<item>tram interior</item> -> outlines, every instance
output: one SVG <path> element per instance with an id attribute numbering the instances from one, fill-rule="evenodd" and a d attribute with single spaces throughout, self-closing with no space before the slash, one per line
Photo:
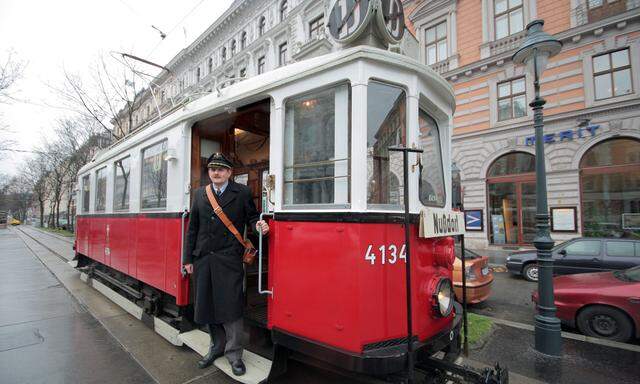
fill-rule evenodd
<path id="1" fill-rule="evenodd" d="M 206 159 L 214 152 L 221 152 L 234 163 L 233 181 L 246 185 L 250 188 L 258 211 L 262 212 L 262 192 L 269 169 L 269 154 L 270 100 L 260 101 L 204 119 L 194 124 L 192 135 L 191 186 L 192 190 L 210 183 L 207 171 Z M 257 261 L 252 265 L 247 267 L 245 276 L 246 298 L 245 318 L 259 326 L 266 327 L 267 316 L 266 297 L 257 293 L 258 272 Z M 263 279 L 267 280 L 268 251 L 266 241 L 263 245 Z M 258 247 L 258 238 L 251 232 L 247 230 L 249 239 Z"/>

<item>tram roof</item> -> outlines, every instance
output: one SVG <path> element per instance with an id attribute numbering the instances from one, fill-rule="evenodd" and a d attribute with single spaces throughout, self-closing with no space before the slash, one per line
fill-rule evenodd
<path id="1" fill-rule="evenodd" d="M 224 112 L 225 108 L 240 106 L 263 99 L 268 96 L 270 90 L 352 61 L 365 60 L 392 65 L 416 73 L 431 84 L 433 91 L 449 104 L 452 114 L 455 109 L 455 98 L 453 87 L 433 70 L 429 67 L 405 55 L 400 54 L 369 46 L 358 46 L 290 64 L 237 83 L 220 90 L 220 94 L 215 90 L 207 95 L 186 103 L 180 108 L 171 112 L 158 121 L 147 127 L 139 130 L 114 143 L 108 148 L 101 151 L 87 164 L 80 169 L 79 174 L 83 173 L 101 163 L 118 156 L 121 152 L 140 144 L 180 123 L 198 121 L 204 118 Z"/>

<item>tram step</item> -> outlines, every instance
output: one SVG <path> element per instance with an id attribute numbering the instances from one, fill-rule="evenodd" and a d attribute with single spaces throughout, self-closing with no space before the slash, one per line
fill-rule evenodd
<path id="1" fill-rule="evenodd" d="M 224 356 L 218 359 L 214 362 L 215 366 L 232 378 L 242 383 L 251 384 L 257 384 L 266 379 L 270 371 L 272 362 L 254 353 L 245 349 L 243 353 L 243 360 L 247 369 L 245 375 L 241 376 L 233 376 L 231 368 L 227 360 Z M 185 344 L 198 353 L 203 356 L 208 352 L 209 344 L 209 336 L 206 332 L 196 329 L 179 335 L 180 340 Z"/>

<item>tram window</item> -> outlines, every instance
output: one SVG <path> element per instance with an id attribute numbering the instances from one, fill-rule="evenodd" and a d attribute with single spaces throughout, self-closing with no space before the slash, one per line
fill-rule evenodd
<path id="1" fill-rule="evenodd" d="M 130 158 L 126 156 L 126 158 L 119 160 L 114 163 L 115 170 L 114 187 L 114 210 L 129 210 L 129 194 Z"/>
<path id="2" fill-rule="evenodd" d="M 106 166 L 96 171 L 96 194 L 95 207 L 95 211 L 104 211 L 106 206 L 106 189 L 107 177 Z"/>
<path id="3" fill-rule="evenodd" d="M 445 197 L 444 182 L 439 131 L 436 121 L 420 108 L 419 117 L 419 126 L 420 130 L 419 145 L 423 151 L 421 161 L 421 166 L 419 190 L 420 201 L 426 206 L 432 206 L 443 207 L 445 203 Z"/>
<path id="4" fill-rule="evenodd" d="M 143 150 L 141 197 L 143 209 L 154 208 L 162 208 L 166 207 L 167 184 L 167 160 L 165 159 L 167 151 L 167 140 L 165 140 Z"/>
<path id="5" fill-rule="evenodd" d="M 90 198 L 90 182 L 89 175 L 87 175 L 82 177 L 82 212 L 86 213 L 89 212 Z"/>
<path id="6" fill-rule="evenodd" d="M 399 209 L 403 203 L 401 188 L 403 173 L 402 153 L 398 152 L 388 152 L 389 147 L 405 144 L 406 120 L 406 95 L 404 90 L 398 87 L 371 81 L 368 86 L 367 105 L 367 166 L 368 182 L 367 201 L 369 205 L 385 208 Z"/>
<path id="7" fill-rule="evenodd" d="M 347 83 L 328 89 L 321 90 L 288 100 L 285 105 L 285 144 L 284 148 L 285 168 L 284 183 L 284 205 L 312 205 L 331 204 L 333 208 L 338 205 L 346 206 L 349 202 L 349 176 L 351 102 L 350 87 Z"/>

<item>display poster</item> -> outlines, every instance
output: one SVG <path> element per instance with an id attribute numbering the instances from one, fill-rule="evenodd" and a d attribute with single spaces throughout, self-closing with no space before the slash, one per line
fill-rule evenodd
<path id="1" fill-rule="evenodd" d="M 505 244 L 506 240 L 505 233 L 504 217 L 499 214 L 491 215 L 492 228 L 493 238 L 493 244 Z"/>
<path id="2" fill-rule="evenodd" d="M 639 230 L 640 228 L 640 213 L 623 213 L 622 216 L 622 225 L 623 229 L 632 230 Z"/>
<path id="3" fill-rule="evenodd" d="M 576 232 L 577 228 L 576 221 L 576 207 L 552 207 L 551 210 L 551 231 L 560 232 Z"/>

